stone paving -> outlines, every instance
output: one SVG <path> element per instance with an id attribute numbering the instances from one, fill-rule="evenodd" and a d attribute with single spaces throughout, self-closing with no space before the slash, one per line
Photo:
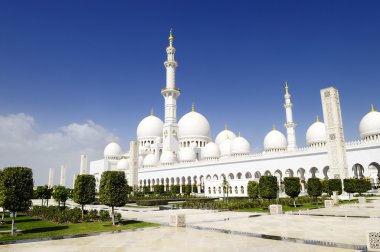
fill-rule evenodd
<path id="1" fill-rule="evenodd" d="M 380 199 L 375 197 L 373 201 L 361 206 L 355 204 L 339 207 L 289 213 L 282 215 L 272 215 L 257 213 L 183 209 L 158 211 L 158 208 L 141 208 L 125 207 L 117 209 L 125 218 L 153 222 L 163 224 L 161 228 L 152 228 L 117 234 L 62 240 L 39 242 L 1 246 L 0 251 L 11 251 L 101 251 L 106 247 L 110 251 L 172 251 L 180 249 L 184 251 L 295 251 L 339 251 L 343 248 L 365 248 L 366 242 L 366 230 L 379 230 L 380 224 Z M 172 228 L 167 226 L 170 214 L 186 214 L 187 228 Z M 105 209 L 105 206 L 90 206 L 90 208 Z M 340 217 L 338 216 L 362 216 L 360 217 Z"/>

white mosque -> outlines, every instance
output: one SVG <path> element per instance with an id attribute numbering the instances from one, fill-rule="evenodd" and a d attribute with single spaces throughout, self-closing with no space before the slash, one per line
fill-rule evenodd
<path id="1" fill-rule="evenodd" d="M 166 87 L 160 91 L 165 101 L 165 117 L 164 122 L 152 113 L 141 121 L 137 127 L 137 141 L 131 141 L 130 151 L 125 152 L 118 143 L 112 142 L 105 147 L 103 159 L 92 161 L 88 172 L 86 165 L 87 155 L 82 155 L 81 164 L 81 174 L 86 173 L 94 175 L 98 186 L 102 172 L 110 170 L 125 171 L 129 184 L 140 188 L 144 186 L 165 185 L 167 189 L 172 185 L 181 185 L 190 184 L 197 188 L 197 192 L 205 195 L 218 197 L 223 194 L 221 187 L 225 177 L 229 184 L 229 195 L 238 197 L 247 195 L 247 183 L 251 180 L 257 180 L 263 175 L 272 175 L 277 176 L 279 182 L 285 177 L 299 176 L 302 182 L 312 177 L 317 177 L 323 179 L 353 177 L 360 178 L 369 177 L 373 183 L 378 183 L 380 176 L 380 113 L 376 111 L 373 106 L 371 111 L 362 118 L 359 127 L 361 139 L 353 142 L 345 142 L 341 117 L 338 91 L 333 88 L 321 90 L 322 103 L 326 125 L 319 119 L 309 127 L 306 133 L 307 147 L 297 148 L 295 133 L 296 125 L 293 119 L 291 97 L 288 86 L 285 87 L 285 104 L 286 120 L 285 124 L 286 136 L 274 127 L 265 137 L 263 143 L 264 151 L 257 153 L 252 153 L 250 143 L 238 133 L 238 135 L 226 128 L 218 134 L 214 140 L 211 136 L 210 124 L 206 117 L 195 110 L 193 104 L 192 111 L 186 114 L 177 122 L 177 100 L 180 95 L 180 91 L 175 84 L 175 72 L 178 65 L 174 57 L 176 50 L 173 44 L 173 36 L 170 32 L 169 45 L 166 49 L 167 59 L 164 63 L 166 70 Z"/>

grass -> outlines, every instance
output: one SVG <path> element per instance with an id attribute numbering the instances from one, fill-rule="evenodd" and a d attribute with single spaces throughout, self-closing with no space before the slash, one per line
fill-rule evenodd
<path id="1" fill-rule="evenodd" d="M 86 234 L 113 231 L 159 226 L 158 224 L 129 220 L 124 220 L 122 226 L 112 226 L 112 222 L 89 222 L 70 224 L 59 224 L 49 221 L 41 220 L 28 216 L 18 215 L 15 222 L 15 226 L 16 228 L 23 231 L 13 238 L 9 233 L 0 233 L 0 242 L 18 240 L 31 239 L 38 238 L 62 236 Z M 11 220 L 8 216 L 5 220 L 5 225 L 0 225 L 0 231 L 11 230 Z"/>

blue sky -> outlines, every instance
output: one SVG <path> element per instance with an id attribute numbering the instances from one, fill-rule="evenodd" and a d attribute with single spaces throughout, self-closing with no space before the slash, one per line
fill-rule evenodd
<path id="1" fill-rule="evenodd" d="M 297 125 L 298 146 L 305 146 L 305 134 L 309 125 L 315 121 L 316 115 L 322 115 L 319 89 L 335 85 L 340 92 L 346 140 L 359 139 L 358 125 L 362 117 L 368 112 L 372 103 L 380 108 L 380 1 L 145 1 L 0 1 L 0 115 L 10 126 L 1 128 L 3 139 L 0 165 L 27 165 L 36 169 L 37 183 L 46 183 L 48 167 L 57 167 L 61 164 L 68 164 L 70 173 L 78 171 L 80 153 L 90 149 L 90 159 L 97 159 L 109 138 L 118 137 L 124 150 L 135 136 L 135 131 L 139 122 L 153 107 L 157 116 L 163 118 L 163 99 L 159 90 L 165 86 L 165 70 L 163 65 L 169 28 L 173 27 L 178 60 L 177 85 L 182 92 L 178 102 L 178 119 L 190 110 L 193 101 L 197 110 L 210 120 L 213 137 L 228 124 L 230 129 L 249 139 L 254 150 L 261 150 L 264 137 L 274 123 L 282 132 L 285 119 L 283 106 L 284 82 L 288 80 L 294 105 L 294 117 Z M 76 144 L 75 134 L 85 134 L 83 125 L 96 128 L 100 140 L 87 147 L 84 140 L 67 155 L 61 154 L 65 150 L 57 147 L 63 144 L 52 139 L 63 136 L 67 149 Z M 31 133 L 26 131 L 24 138 L 9 138 L 9 128 L 14 128 L 9 116 L 23 114 L 21 123 L 29 122 Z M 29 149 L 20 147 L 30 133 L 37 137 L 29 143 L 28 148 L 34 148 L 34 140 L 50 152 L 45 155 L 42 149 L 28 156 Z M 50 139 L 45 145 L 40 137 Z M 10 152 L 8 144 L 16 145 Z M 56 156 L 52 160 L 45 156 Z"/>

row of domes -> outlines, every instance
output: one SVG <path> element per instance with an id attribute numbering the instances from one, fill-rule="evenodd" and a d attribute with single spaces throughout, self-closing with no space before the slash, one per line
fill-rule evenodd
<path id="1" fill-rule="evenodd" d="M 218 134 L 215 139 L 215 143 L 208 143 L 202 150 L 202 157 L 214 158 L 236 154 L 249 153 L 250 147 L 249 142 L 245 139 L 241 137 L 237 137 L 232 131 L 225 129 Z M 178 133 L 179 137 L 188 136 L 206 136 L 210 137 L 210 126 L 206 118 L 199 113 L 192 111 L 181 118 L 178 124 L 180 129 Z M 371 137 L 380 135 L 380 113 L 376 111 L 372 108 L 371 112 L 367 113 L 362 119 L 359 126 L 361 138 L 364 139 Z M 138 137 L 162 137 L 163 122 L 157 117 L 152 115 L 143 119 L 140 123 L 137 129 L 137 133 Z M 325 124 L 318 120 L 308 128 L 306 135 L 307 146 L 326 143 L 326 133 Z M 287 146 L 287 141 L 285 135 L 276 129 L 272 129 L 264 138 L 264 150 L 284 150 Z M 117 156 L 120 157 L 123 153 L 119 144 L 112 142 L 105 147 L 104 152 L 104 157 L 109 158 Z M 188 150 L 184 150 L 182 155 L 189 160 L 195 155 Z"/>

